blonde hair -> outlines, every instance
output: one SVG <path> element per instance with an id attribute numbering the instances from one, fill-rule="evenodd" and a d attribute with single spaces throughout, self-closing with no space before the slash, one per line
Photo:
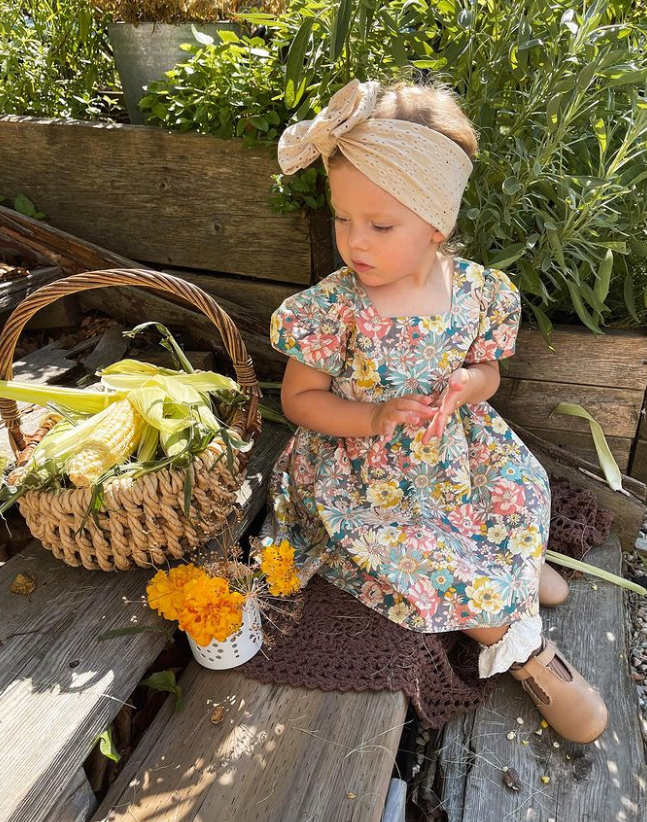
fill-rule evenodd
<path id="1" fill-rule="evenodd" d="M 430 128 L 443 134 L 454 142 L 473 160 L 478 150 L 478 136 L 471 122 L 459 105 L 458 97 L 449 84 L 433 80 L 425 84 L 416 84 L 399 81 L 380 89 L 375 109 L 372 114 L 372 118 L 395 119 L 413 122 Z M 337 149 L 328 160 L 330 166 L 345 160 L 341 152 Z M 441 244 L 441 250 L 452 253 L 457 247 L 450 247 L 448 240 L 454 234 L 455 228 Z"/>

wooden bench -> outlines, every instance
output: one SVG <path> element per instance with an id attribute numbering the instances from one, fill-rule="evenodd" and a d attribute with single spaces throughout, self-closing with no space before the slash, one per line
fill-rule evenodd
<path id="1" fill-rule="evenodd" d="M 230 819 L 308 819 L 326 808 L 324 819 L 380 820 L 406 711 L 406 699 L 400 693 L 342 694 L 261 685 L 235 671 L 217 673 L 191 663 L 180 681 L 188 702 L 182 713 L 173 713 L 173 700 L 168 700 L 110 793 L 107 802 L 124 790 L 116 805 L 146 806 L 156 819 L 174 818 L 174 808 L 183 807 L 183 819 L 193 819 L 201 807 L 216 806 Z M 138 602 L 152 573 L 145 570 L 114 574 L 74 569 L 56 560 L 35 541 L 0 568 L 0 606 L 3 616 L 0 643 L 0 737 L 4 771 L 13 776 L 0 796 L 0 822 L 85 822 L 96 805 L 81 767 L 99 734 L 107 728 L 166 642 L 162 633 L 149 632 L 99 642 L 99 635 L 134 622 L 161 626 L 167 624 Z M 236 526 L 236 538 L 243 534 L 263 505 L 269 468 L 290 435 L 286 427 L 266 422 L 238 500 L 245 516 Z M 36 576 L 37 588 L 29 598 L 10 593 L 9 586 L 19 572 Z M 217 727 L 208 720 L 215 703 L 225 706 L 225 719 Z M 126 783 L 141 767 L 145 790 L 129 788 Z M 116 807 L 107 818 L 132 818 L 127 807 Z"/>

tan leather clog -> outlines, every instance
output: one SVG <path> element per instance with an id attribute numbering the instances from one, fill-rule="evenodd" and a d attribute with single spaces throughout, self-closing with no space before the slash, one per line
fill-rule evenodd
<path id="1" fill-rule="evenodd" d="M 542 637 L 542 646 L 524 664 L 515 664 L 509 669 L 512 676 L 519 680 L 549 725 L 566 740 L 582 744 L 591 742 L 598 738 L 607 726 L 608 712 L 602 697 L 577 671 L 563 656 L 554 644 Z"/>

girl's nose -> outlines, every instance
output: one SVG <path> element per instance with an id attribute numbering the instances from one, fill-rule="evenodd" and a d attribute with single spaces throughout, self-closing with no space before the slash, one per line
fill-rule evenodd
<path id="1" fill-rule="evenodd" d="M 366 250 L 369 245 L 367 232 L 360 227 L 352 227 L 349 232 L 348 237 L 348 244 L 350 249 L 359 251 Z"/>

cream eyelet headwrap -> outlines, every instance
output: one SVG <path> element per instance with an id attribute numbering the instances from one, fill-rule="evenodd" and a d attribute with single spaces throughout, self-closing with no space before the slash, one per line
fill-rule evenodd
<path id="1" fill-rule="evenodd" d="M 321 156 L 328 171 L 328 158 L 338 148 L 348 161 L 367 177 L 447 237 L 455 225 L 462 196 L 473 166 L 464 150 L 444 134 L 425 126 L 404 120 L 372 118 L 380 85 L 376 82 L 361 83 L 355 78 L 332 96 L 328 105 L 313 120 L 300 122 L 284 130 L 279 142 L 278 159 L 283 172 L 289 175 L 308 166 Z"/>

